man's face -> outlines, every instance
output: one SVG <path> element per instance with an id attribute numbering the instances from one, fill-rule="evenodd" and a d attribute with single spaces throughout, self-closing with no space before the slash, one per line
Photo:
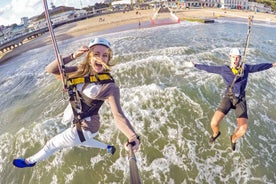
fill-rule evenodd
<path id="1" fill-rule="evenodd" d="M 237 68 L 240 64 L 241 56 L 237 55 L 231 55 L 230 58 L 231 64 L 231 68 L 234 68 L 232 67 Z"/>

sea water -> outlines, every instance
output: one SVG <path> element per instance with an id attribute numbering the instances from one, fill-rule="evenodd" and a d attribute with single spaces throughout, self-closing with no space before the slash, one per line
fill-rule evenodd
<path id="1" fill-rule="evenodd" d="M 244 48 L 248 29 L 246 21 L 240 21 L 219 19 L 213 24 L 190 23 L 183 21 L 179 24 L 128 30 L 85 35 L 73 39 L 58 41 L 59 50 L 65 57 L 84 44 L 88 44 L 91 38 L 97 36 L 105 37 L 111 42 L 114 53 L 113 61 L 117 64 L 113 67 L 112 74 L 121 90 L 121 103 L 123 110 L 141 139 L 140 149 L 136 154 L 138 167 L 142 183 L 148 184 L 157 183 L 182 184 L 195 183 L 272 183 L 276 183 L 276 152 L 276 102 L 275 98 L 276 82 L 275 68 L 256 73 L 250 75 L 247 90 L 247 100 L 249 120 L 249 128 L 244 137 L 238 140 L 236 152 L 230 149 L 230 136 L 234 131 L 237 125 L 234 111 L 230 112 L 223 121 L 220 127 L 221 135 L 214 144 L 209 145 L 208 140 L 211 135 L 210 120 L 223 94 L 225 87 L 220 76 L 188 67 L 187 63 L 191 61 L 198 63 L 214 65 L 222 65 L 229 64 L 229 52 L 232 47 Z M 1 95 L 0 108 L 0 176 L 0 184 L 31 184 L 35 183 L 48 184 L 129 183 L 128 152 L 124 149 L 123 144 L 127 139 L 116 127 L 108 103 L 104 104 L 100 111 L 102 125 L 97 139 L 106 143 L 116 145 L 117 151 L 112 157 L 104 150 L 81 147 L 77 147 L 60 150 L 48 159 L 40 162 L 35 167 L 22 169 L 16 168 L 12 165 L 12 159 L 20 157 L 25 158 L 39 151 L 50 138 L 63 131 L 71 125 L 61 123 L 62 113 L 68 103 L 66 95 L 62 93 L 62 84 L 55 77 L 45 72 L 45 66 L 55 59 L 52 45 L 47 45 L 21 54 L 0 66 L 0 91 Z M 245 62 L 249 64 L 266 63 L 276 62 L 276 26 L 268 23 L 255 23 L 251 29 L 250 40 Z M 75 60 L 75 64 L 81 60 Z"/>

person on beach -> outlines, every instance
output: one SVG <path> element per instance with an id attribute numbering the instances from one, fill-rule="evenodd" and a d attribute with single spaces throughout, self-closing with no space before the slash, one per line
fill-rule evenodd
<path id="1" fill-rule="evenodd" d="M 94 38 L 89 44 L 89 46 L 83 46 L 74 53 L 67 57 L 63 58 L 63 63 L 65 65 L 87 52 L 85 59 L 78 65 L 65 66 L 64 70 L 69 79 L 68 80 L 70 95 L 69 94 L 70 102 L 64 113 L 63 121 L 71 121 L 73 126 L 67 129 L 49 140 L 43 148 L 31 157 L 14 159 L 13 162 L 14 166 L 22 168 L 35 166 L 37 162 L 41 161 L 49 157 L 56 151 L 63 148 L 77 146 L 83 146 L 97 148 L 106 149 L 108 153 L 113 154 L 116 150 L 114 146 L 108 145 L 94 139 L 98 132 L 100 127 L 100 119 L 98 112 L 105 100 L 109 103 L 117 128 L 128 138 L 128 142 L 125 145 L 126 149 L 129 143 L 134 151 L 138 151 L 140 140 L 129 121 L 124 114 L 120 105 L 120 93 L 118 87 L 110 74 L 111 65 L 110 61 L 112 57 L 112 52 L 110 43 L 105 38 Z M 57 60 L 55 60 L 46 67 L 46 71 L 60 77 L 60 73 Z"/>
<path id="2" fill-rule="evenodd" d="M 219 128 L 220 123 L 223 119 L 228 113 L 231 109 L 235 109 L 236 116 L 237 120 L 237 128 L 231 137 L 230 135 L 231 147 L 233 151 L 236 149 L 236 144 L 237 140 L 243 136 L 246 132 L 248 127 L 248 119 L 246 99 L 246 93 L 245 91 L 248 79 L 249 73 L 257 72 L 269 69 L 276 66 L 276 63 L 265 63 L 250 65 L 245 63 L 243 68 L 242 66 L 241 59 L 241 51 L 237 48 L 232 48 L 230 51 L 230 66 L 226 65 L 222 66 L 213 66 L 202 64 L 196 64 L 192 62 L 190 63 L 190 67 L 195 67 L 198 69 L 206 71 L 212 73 L 221 75 L 227 88 L 226 88 L 224 96 L 213 116 L 211 120 L 211 128 L 213 132 L 212 136 L 210 137 L 209 142 L 212 143 L 221 135 Z"/>

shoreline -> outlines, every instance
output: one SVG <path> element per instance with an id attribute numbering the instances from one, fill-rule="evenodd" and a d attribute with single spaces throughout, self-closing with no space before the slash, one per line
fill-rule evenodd
<path id="1" fill-rule="evenodd" d="M 142 28 L 146 28 L 151 26 L 150 21 L 155 12 L 154 8 L 147 10 L 138 10 L 139 14 L 136 14 L 136 10 L 129 11 L 124 13 L 123 12 L 119 12 L 105 15 L 97 16 L 76 22 L 70 23 L 57 28 L 54 30 L 57 41 L 63 40 L 88 34 L 100 32 L 117 28 L 122 27 L 129 27 L 126 25 L 132 25 L 130 29 L 135 29 L 135 24 L 137 25 L 137 29 Z M 245 10 L 224 10 L 216 8 L 198 8 L 196 9 L 190 9 L 175 11 L 176 16 L 180 18 L 181 21 L 192 19 L 214 19 L 214 20 L 222 18 L 241 18 L 248 19 L 249 16 L 254 16 L 254 20 L 266 22 L 276 23 L 276 15 L 266 13 L 243 11 Z M 30 40 L 6 53 L 0 53 L 0 65 L 21 54 L 22 53 L 32 49 L 44 46 L 52 43 L 51 41 L 49 32 L 48 32 L 34 39 Z"/>

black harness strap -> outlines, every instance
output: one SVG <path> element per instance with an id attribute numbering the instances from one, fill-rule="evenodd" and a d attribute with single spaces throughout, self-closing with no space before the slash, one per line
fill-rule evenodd
<path id="1" fill-rule="evenodd" d="M 235 77 L 232 82 L 231 85 L 228 90 L 228 94 L 227 94 L 231 100 L 234 106 L 240 101 L 239 98 L 237 98 L 233 92 L 233 88 L 236 81 L 238 77 L 238 75 L 239 74 L 235 75 Z"/>
<path id="2" fill-rule="evenodd" d="M 76 126 L 77 131 L 80 141 L 83 142 L 86 140 L 83 133 L 81 125 L 81 123 L 77 123 L 75 124 Z"/>

